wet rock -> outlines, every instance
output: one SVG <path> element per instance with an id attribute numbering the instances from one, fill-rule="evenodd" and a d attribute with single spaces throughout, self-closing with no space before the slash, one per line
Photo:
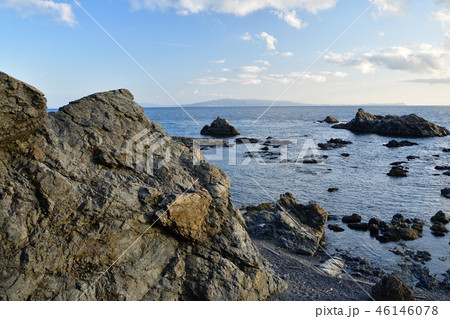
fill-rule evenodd
<path id="1" fill-rule="evenodd" d="M 447 198 L 450 198 L 450 188 L 445 188 L 441 190 L 441 195 Z"/>
<path id="2" fill-rule="evenodd" d="M 231 137 L 235 136 L 240 135 L 237 129 L 231 125 L 230 124 L 228 120 L 217 117 L 217 119 L 212 122 L 210 126 L 206 125 L 205 125 L 201 131 L 201 135 L 205 135 L 217 137 Z"/>
<path id="3" fill-rule="evenodd" d="M 407 156 L 407 159 L 408 161 L 416 159 L 420 159 L 420 157 L 418 156 L 409 155 L 411 156 Z"/>
<path id="4" fill-rule="evenodd" d="M 449 232 L 448 230 L 443 223 L 439 222 L 435 222 L 430 228 L 433 232 L 438 232 L 445 233 Z"/>
<path id="5" fill-rule="evenodd" d="M 434 223 L 440 222 L 441 223 L 445 224 L 449 223 L 450 220 L 448 216 L 442 211 L 438 211 L 435 215 L 430 218 L 430 220 Z"/>
<path id="6" fill-rule="evenodd" d="M 377 240 L 383 243 L 396 241 L 403 240 L 414 240 L 422 236 L 423 226 L 423 222 L 417 219 L 411 220 L 405 220 L 404 216 L 401 214 L 397 214 L 393 216 L 390 225 L 382 222 L 380 224 L 380 229 L 381 235 L 376 236 Z M 410 221 L 410 223 L 406 222 Z"/>
<path id="7" fill-rule="evenodd" d="M 391 275 L 386 275 L 377 283 L 372 287 L 372 297 L 377 301 L 416 301 L 413 293 L 409 287 L 401 281 L 399 277 Z"/>
<path id="8" fill-rule="evenodd" d="M 438 170 L 450 170 L 450 166 L 446 166 L 448 165 L 444 166 L 435 166 L 435 169 Z"/>
<path id="9" fill-rule="evenodd" d="M 367 223 L 350 223 L 347 225 L 350 229 L 362 231 L 366 231 L 369 230 L 369 224 Z"/>
<path id="10" fill-rule="evenodd" d="M 390 163 L 391 166 L 402 166 L 400 165 L 405 164 L 408 162 L 401 161 L 396 162 Z"/>
<path id="11" fill-rule="evenodd" d="M 443 175 L 448 176 L 450 176 L 450 170 L 445 172 L 444 171 Z"/>
<path id="12" fill-rule="evenodd" d="M 361 222 L 361 216 L 357 214 L 353 214 L 350 216 L 345 216 L 342 218 L 342 222 L 345 223 L 357 223 Z"/>
<path id="13" fill-rule="evenodd" d="M 339 190 L 339 188 L 328 188 L 328 192 L 331 192 L 329 193 L 334 192 L 335 192 Z"/>
<path id="14" fill-rule="evenodd" d="M 255 300 L 264 299 L 286 288 L 282 280 L 273 273 L 248 235 L 242 215 L 230 200 L 230 180 L 223 171 L 203 160 L 200 151 L 193 149 L 190 143 L 173 139 L 156 123 L 149 120 L 128 90 L 123 89 L 94 94 L 70 103 L 57 112 L 46 114 L 43 94 L 20 82 L 1 76 L 0 88 L 0 113 L 8 109 L 8 115 L 0 116 L 1 135 L 6 126 L 11 133 L 3 135 L 9 143 L 0 145 L 0 194 L 4 185 L 12 187 L 14 200 L 6 193 L 0 197 L 0 236 L 2 243 L 0 251 L 0 300 L 126 300 Z M 136 142 L 134 152 L 147 154 L 151 146 L 158 145 L 152 153 L 157 162 L 166 159 L 163 165 L 153 165 L 150 172 L 130 160 L 130 142 Z M 27 125 L 8 128 L 3 122 L 22 122 L 25 115 Z M 194 165 L 193 158 L 199 158 L 199 165 Z M 107 274 L 99 277 L 108 268 Z M 125 252 L 121 259 L 115 262 Z"/>
<path id="15" fill-rule="evenodd" d="M 394 116 L 390 115 L 384 116 L 373 115 L 365 112 L 363 109 L 359 109 L 354 119 L 347 123 L 334 125 L 333 128 L 340 129 L 346 129 L 356 133 L 372 133 L 384 136 L 403 137 L 433 137 L 437 136 L 441 137 L 450 135 L 450 131 L 443 127 L 434 124 L 414 114 L 402 116 Z"/>
<path id="16" fill-rule="evenodd" d="M 350 157 L 350 154 L 348 153 L 342 153 L 341 156 L 344 157 Z"/>
<path id="17" fill-rule="evenodd" d="M 401 141 L 400 142 L 395 140 L 391 140 L 386 144 L 383 145 L 389 148 L 393 148 L 406 147 L 415 146 L 419 144 L 405 140 Z"/>
<path id="18" fill-rule="evenodd" d="M 249 206 L 245 207 L 245 210 L 248 212 L 256 211 L 267 210 L 271 210 L 273 207 L 274 206 L 270 203 L 263 203 L 256 206 Z"/>
<path id="19" fill-rule="evenodd" d="M 413 260 L 420 262 L 430 261 L 432 258 L 430 253 L 426 251 L 421 251 L 419 250 L 411 256 Z"/>
<path id="20" fill-rule="evenodd" d="M 238 144 L 259 144 L 263 143 L 263 141 L 259 139 L 254 138 L 250 138 L 242 137 L 243 138 L 239 138 L 235 139 L 235 143 Z"/>
<path id="21" fill-rule="evenodd" d="M 304 164 L 318 164 L 323 163 L 323 157 L 321 156 L 317 156 L 317 157 L 313 155 L 305 155 L 302 162 Z"/>
<path id="22" fill-rule="evenodd" d="M 278 241 L 280 245 L 292 252 L 310 255 L 314 255 L 318 248 L 320 242 L 323 238 L 328 213 L 315 204 L 303 205 L 298 203 L 291 193 L 281 194 L 279 200 L 272 210 L 255 211 L 245 214 L 244 218 L 251 236 L 255 238 L 274 240 Z"/>
<path id="23" fill-rule="evenodd" d="M 409 171 L 405 168 L 402 166 L 395 166 L 391 168 L 391 169 L 387 174 L 388 176 L 395 177 L 407 177 Z"/>
<path id="24" fill-rule="evenodd" d="M 318 146 L 320 149 L 325 150 L 330 150 L 334 149 L 341 148 L 345 147 L 346 145 L 353 144 L 353 142 L 347 141 L 337 138 L 332 138 L 326 143 L 319 143 Z"/>
<path id="25" fill-rule="evenodd" d="M 450 153 L 450 148 L 445 148 L 444 147 L 443 152 L 448 153 Z"/>
<path id="26" fill-rule="evenodd" d="M 345 231 L 345 229 L 336 224 L 328 224 L 328 228 L 333 231 L 336 232 L 341 232 Z"/>

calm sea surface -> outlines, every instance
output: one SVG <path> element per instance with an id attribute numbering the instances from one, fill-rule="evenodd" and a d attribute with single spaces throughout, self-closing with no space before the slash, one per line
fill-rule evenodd
<path id="1" fill-rule="evenodd" d="M 290 145 L 287 150 L 288 158 L 296 162 L 305 141 L 320 143 L 332 138 L 341 138 L 354 142 L 345 148 L 321 152 L 329 156 L 322 165 L 289 163 L 282 165 L 275 160 L 259 166 L 254 159 L 244 166 L 246 146 L 237 144 L 231 154 L 231 158 L 236 158 L 236 165 L 230 161 L 230 150 L 224 148 L 222 159 L 218 150 L 203 151 L 208 160 L 228 173 L 232 182 L 231 191 L 233 201 L 238 207 L 277 200 L 282 193 L 291 192 L 301 203 L 316 202 L 331 214 L 340 216 L 358 213 L 366 223 L 373 216 L 389 222 L 395 213 L 401 213 L 407 218 L 419 218 L 427 222 L 440 209 L 450 214 L 450 200 L 440 195 L 440 189 L 450 186 L 450 178 L 433 168 L 437 165 L 450 165 L 450 153 L 443 153 L 441 149 L 450 147 L 450 138 L 408 139 L 419 144 L 419 146 L 390 149 L 384 146 L 391 138 L 374 135 L 356 135 L 348 131 L 332 129 L 330 125 L 316 122 L 330 115 L 342 121 L 348 121 L 353 118 L 358 108 L 353 106 L 322 106 L 302 107 L 273 107 L 253 125 L 254 121 L 263 113 L 265 107 L 194 107 L 186 109 L 200 125 L 197 125 L 181 108 L 146 108 L 145 112 L 149 119 L 158 122 L 171 136 L 201 137 L 200 132 L 203 125 L 209 124 L 218 116 L 228 119 L 239 131 L 242 137 L 264 138 L 271 136 L 277 139 L 292 139 L 298 141 L 297 145 Z M 388 251 L 399 243 L 381 244 L 366 232 L 353 231 L 344 226 L 345 232 L 337 233 L 326 230 L 327 243 L 325 248 L 332 254 L 336 248 L 349 250 L 352 254 L 367 258 L 398 273 L 401 258 Z M 429 227 L 424 227 L 424 237 L 406 243 L 410 248 L 430 251 L 433 260 L 425 264 L 434 274 L 441 274 L 450 268 L 449 243 L 450 235 L 440 238 L 432 236 Z M 402 115 L 413 113 L 444 127 L 450 128 L 450 107 L 420 106 L 373 106 L 364 108 L 368 112 L 381 115 L 390 114 Z M 396 179 L 385 175 L 390 169 L 390 162 L 405 161 L 408 154 L 421 157 L 406 164 L 410 171 L 409 177 Z M 338 187 L 339 191 L 331 194 L 326 190 L 331 187 Z M 341 157 L 342 152 L 350 153 L 350 158 Z M 217 152 L 217 159 L 210 157 Z"/>

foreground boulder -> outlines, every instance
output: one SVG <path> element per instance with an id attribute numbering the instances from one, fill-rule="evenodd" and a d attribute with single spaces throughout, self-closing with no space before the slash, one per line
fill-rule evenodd
<path id="1" fill-rule="evenodd" d="M 450 135 L 450 131 L 443 127 L 434 124 L 414 114 L 402 116 L 394 116 L 390 115 L 384 116 L 373 115 L 364 111 L 363 109 L 359 109 L 354 119 L 347 123 L 334 125 L 333 128 L 340 129 L 346 129 L 356 133 L 372 133 L 384 136 L 403 137 L 442 137 Z"/>
<path id="2" fill-rule="evenodd" d="M 278 241 L 280 245 L 292 252 L 309 255 L 314 255 L 317 250 L 324 235 L 325 225 L 327 221 L 328 213 L 315 204 L 303 205 L 298 203 L 291 193 L 287 193 L 280 196 L 280 199 L 272 209 L 266 206 L 264 210 L 247 212 L 244 216 L 248 229 L 249 234 L 254 238 Z"/>
<path id="3" fill-rule="evenodd" d="M 240 135 L 237 129 L 231 125 L 230 124 L 228 120 L 217 117 L 217 119 L 212 122 L 210 126 L 206 125 L 205 125 L 201 131 L 201 135 L 205 135 L 217 137 L 231 137 L 235 136 Z"/>
<path id="4" fill-rule="evenodd" d="M 2 73 L 0 96 L 1 105 L 0 132 L 3 142 L 0 147 L 0 268 L 0 300 L 255 300 L 264 299 L 283 290 L 286 284 L 273 274 L 246 232 L 245 223 L 239 211 L 230 200 L 230 180 L 224 172 L 202 159 L 201 153 L 168 136 L 158 124 L 148 119 L 129 91 L 123 89 L 95 94 L 70 103 L 55 113 L 42 113 L 46 106 L 42 93 Z M 140 155 L 149 153 L 153 149 L 153 157 L 161 165 L 151 165 L 152 171 L 142 169 L 137 161 Z M 130 141 L 137 142 L 133 149 L 126 147 Z M 199 165 L 192 164 L 196 158 Z"/>
<path id="5" fill-rule="evenodd" d="M 413 293 L 409 287 L 401 281 L 399 277 L 391 275 L 386 275 L 377 283 L 372 287 L 372 298 L 378 301 L 415 301 L 416 299 Z"/>

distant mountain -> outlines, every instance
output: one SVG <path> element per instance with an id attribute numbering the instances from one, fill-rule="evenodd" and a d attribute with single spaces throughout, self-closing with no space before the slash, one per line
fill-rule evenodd
<path id="1" fill-rule="evenodd" d="M 238 106 L 269 106 L 275 101 L 271 100 L 249 99 L 221 99 L 217 100 L 214 100 L 197 103 L 186 105 L 183 106 L 190 107 L 215 107 Z M 277 106 L 301 106 L 308 105 L 302 103 L 286 101 L 279 101 L 274 104 Z"/>

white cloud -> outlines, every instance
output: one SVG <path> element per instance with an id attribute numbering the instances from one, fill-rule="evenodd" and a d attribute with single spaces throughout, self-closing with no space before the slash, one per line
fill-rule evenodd
<path id="1" fill-rule="evenodd" d="M 296 72 L 292 72 L 284 74 L 268 74 L 246 73 L 243 72 L 234 77 L 225 78 L 221 77 L 217 78 L 213 77 L 206 77 L 190 81 L 191 84 L 209 85 L 229 83 L 231 84 L 250 85 L 270 84 L 273 85 L 280 84 L 287 85 L 299 79 L 303 81 L 309 80 L 313 82 L 320 83 L 326 82 L 329 77 L 340 78 L 346 77 L 349 74 L 341 72 L 322 72 L 314 74 L 307 72 L 308 73 Z"/>
<path id="2" fill-rule="evenodd" d="M 429 78 L 425 79 L 416 79 L 405 81 L 407 82 L 420 83 L 431 84 L 429 85 L 439 84 L 450 85 L 450 78 Z"/>
<path id="3" fill-rule="evenodd" d="M 259 34 L 258 37 L 262 39 L 266 42 L 267 49 L 270 50 L 276 50 L 275 42 L 276 44 L 278 41 L 274 36 L 267 34 L 269 33 L 263 32 Z"/>
<path id="4" fill-rule="evenodd" d="M 221 71 L 224 72 L 230 72 L 231 70 L 227 68 L 222 68 Z"/>
<path id="5" fill-rule="evenodd" d="M 245 34 L 240 37 L 241 40 L 248 41 L 252 39 L 252 36 L 248 33 L 250 32 L 246 32 Z"/>
<path id="6" fill-rule="evenodd" d="M 380 37 L 384 37 L 385 35 L 385 33 L 381 31 L 379 31 L 378 34 Z"/>
<path id="7" fill-rule="evenodd" d="M 442 9 L 442 10 L 435 12 L 432 13 L 430 17 L 432 20 L 436 20 L 440 22 L 444 28 L 448 25 L 450 24 L 450 10 L 448 9 Z"/>
<path id="8" fill-rule="evenodd" d="M 193 91 L 194 96 L 195 95 L 198 95 L 199 94 L 199 90 L 197 89 Z"/>
<path id="9" fill-rule="evenodd" d="M 286 57 L 290 57 L 294 55 L 292 52 L 284 52 L 280 54 L 282 55 L 280 56 Z"/>
<path id="10" fill-rule="evenodd" d="M 248 73 L 259 73 L 267 70 L 267 68 L 266 67 L 252 66 L 243 66 L 238 69 L 239 72 Z"/>
<path id="11" fill-rule="evenodd" d="M 17 10 L 19 12 L 24 16 L 30 16 L 38 14 L 49 14 L 55 16 L 57 21 L 64 23 L 70 26 L 73 26 L 77 23 L 76 18 L 72 10 L 72 6 L 68 3 L 64 3 L 47 0 L 0 0 L 0 8 L 9 8 Z"/>
<path id="12" fill-rule="evenodd" d="M 212 63 L 222 64 L 226 62 L 226 60 L 224 59 L 220 60 L 216 60 L 210 61 Z"/>
<path id="13" fill-rule="evenodd" d="M 329 62 L 343 66 L 352 66 L 358 68 L 364 73 L 372 72 L 378 67 L 398 71 L 413 73 L 434 74 L 440 77 L 450 75 L 450 52 L 444 48 L 428 44 L 417 44 L 408 46 L 399 46 L 375 50 L 365 53 L 356 58 L 353 53 L 341 54 L 330 53 L 324 58 Z"/>
<path id="14" fill-rule="evenodd" d="M 377 8 L 378 12 L 371 15 L 375 18 L 382 16 L 388 15 L 391 16 L 402 17 L 406 16 L 409 8 L 408 7 L 404 0 L 377 0 L 375 1 L 375 5 Z M 368 1 L 373 2 L 373 0 Z"/>
<path id="15" fill-rule="evenodd" d="M 239 16 L 244 16 L 259 10 L 272 9 L 279 11 L 302 10 L 315 14 L 320 11 L 332 8 L 335 6 L 338 0 L 254 0 L 238 0 L 234 1 L 226 0 L 129 0 L 133 10 L 147 9 L 152 10 L 163 10 L 169 8 L 174 8 L 179 14 L 194 14 L 207 11 L 213 12 L 233 14 Z"/>
<path id="16" fill-rule="evenodd" d="M 252 62 L 257 63 L 259 63 L 264 65 L 265 66 L 271 66 L 270 62 L 265 60 L 256 60 Z"/>
<path id="17" fill-rule="evenodd" d="M 294 10 L 290 11 L 276 11 L 273 13 L 290 25 L 298 29 L 300 29 L 307 26 L 308 24 L 301 21 L 301 19 L 297 17 L 297 12 Z"/>

